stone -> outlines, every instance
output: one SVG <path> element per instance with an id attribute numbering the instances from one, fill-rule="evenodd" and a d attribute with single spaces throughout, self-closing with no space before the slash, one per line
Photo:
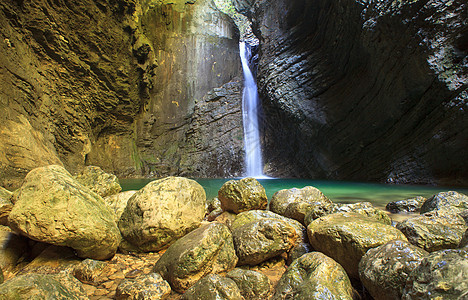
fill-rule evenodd
<path id="1" fill-rule="evenodd" d="M 115 300 L 142 300 L 159 299 L 163 299 L 171 293 L 171 289 L 169 283 L 162 278 L 160 274 L 154 273 L 149 274 L 141 275 L 135 278 L 127 279 L 122 280 L 119 284 L 116 291 Z"/>
<path id="2" fill-rule="evenodd" d="M 221 203 L 217 197 L 213 197 L 215 198 L 207 199 L 207 212 L 211 212 L 221 208 Z"/>
<path id="3" fill-rule="evenodd" d="M 276 287 L 275 293 L 272 300 L 289 299 L 353 299 L 353 289 L 347 274 L 341 265 L 329 257 L 319 252 L 310 252 L 293 261 L 293 262 L 282 276 Z"/>
<path id="4" fill-rule="evenodd" d="M 460 249 L 452 249 L 433 252 L 422 260 L 418 267 L 414 269 L 409 276 L 402 294 L 402 300 L 419 299 L 465 299 L 468 294 L 468 251 Z"/>
<path id="5" fill-rule="evenodd" d="M 374 207 L 370 202 L 356 202 L 358 203 L 337 205 L 335 212 L 352 212 L 357 213 L 373 218 L 378 221 L 391 226 L 392 222 L 391 219 L 385 211 L 379 209 Z"/>
<path id="6" fill-rule="evenodd" d="M 386 206 L 386 210 L 392 213 L 411 212 L 419 212 L 423 203 L 427 200 L 426 198 L 421 196 L 417 196 L 417 197 L 391 202 L 389 202 Z"/>
<path id="7" fill-rule="evenodd" d="M 453 191 L 446 192 L 442 192 L 435 195 L 425 201 L 421 208 L 421 214 L 431 211 L 435 210 L 450 209 L 454 210 L 461 211 L 468 208 L 468 196 L 464 195 L 464 194 Z"/>
<path id="8" fill-rule="evenodd" d="M 118 224 L 124 240 L 120 246 L 123 250 L 147 252 L 160 250 L 167 247 L 179 238 L 199 226 L 205 214 L 205 209 L 206 195 L 202 186 L 195 181 L 181 177 L 168 177 L 162 179 L 156 180 L 149 183 L 129 199 L 126 207 L 123 212 Z"/>
<path id="9" fill-rule="evenodd" d="M 83 300 L 88 299 L 81 283 L 71 275 L 67 274 L 50 275 L 48 274 L 28 274 L 24 275 L 20 275 L 6 281 L 0 285 L 0 299 L 4 300 L 15 299 L 22 299 L 26 300 L 31 299 L 56 299 L 60 300 L 75 299 Z"/>
<path id="10" fill-rule="evenodd" d="M 218 223 L 212 223 L 194 230 L 178 240 L 168 248 L 154 266 L 153 271 L 162 275 L 165 280 L 169 282 L 173 290 L 182 293 L 186 290 L 202 277 L 210 273 L 218 273 L 228 271 L 234 268 L 238 260 L 233 243 L 233 239 L 230 231 L 226 225 Z"/>
<path id="11" fill-rule="evenodd" d="M 3 225 L 8 226 L 8 216 L 13 206 L 13 205 L 9 199 L 13 193 L 8 190 L 2 187 L 0 187 L 0 225 Z"/>
<path id="12" fill-rule="evenodd" d="M 11 198 L 12 192 L 5 188 L 0 186 L 0 200 L 9 200 L 10 196 Z"/>
<path id="13" fill-rule="evenodd" d="M 445 211 L 435 210 L 406 220 L 397 224 L 396 227 L 397 228 L 404 233 L 410 243 L 431 252 L 444 249 L 456 248 L 459 244 L 464 234 L 468 227 L 462 217 L 455 213 Z"/>
<path id="14" fill-rule="evenodd" d="M 111 195 L 104 198 L 104 200 L 107 206 L 111 208 L 114 212 L 115 217 L 115 221 L 118 222 L 124 210 L 127 205 L 128 201 L 136 192 L 137 191 L 124 191 L 126 192 L 121 192 L 117 194 Z"/>
<path id="15" fill-rule="evenodd" d="M 235 268 L 226 274 L 226 276 L 234 281 L 239 289 L 242 296 L 247 300 L 262 299 L 266 299 L 270 291 L 271 283 L 268 277 L 262 273 L 251 270 L 247 270 L 239 268 Z"/>
<path id="16" fill-rule="evenodd" d="M 397 299 L 401 299 L 402 291 L 405 286 L 407 278 L 414 269 L 418 267 L 423 258 L 430 254 L 422 249 L 411 244 L 406 241 L 394 240 L 375 248 L 369 249 L 362 258 L 359 264 L 359 273 L 362 284 L 374 299 L 390 300 Z"/>
<path id="17" fill-rule="evenodd" d="M 239 300 L 243 299 L 239 289 L 236 284 L 232 279 L 228 278 L 215 274 L 209 274 L 197 282 L 189 289 L 184 293 L 181 299 L 186 300 Z"/>
<path id="18" fill-rule="evenodd" d="M 121 240 L 120 233 L 114 220 L 114 214 L 106 205 L 100 196 L 79 184 L 63 167 L 53 165 L 37 168 L 28 173 L 21 188 L 15 191 L 12 197 L 15 204 L 9 216 L 9 226 L 16 232 L 35 240 L 61 246 L 66 246 L 75 249 L 80 257 L 99 259 L 108 259 L 114 255 Z"/>
<path id="19" fill-rule="evenodd" d="M 118 193 L 122 190 L 118 179 L 115 175 L 104 172 L 100 167 L 94 166 L 87 166 L 74 178 L 82 185 L 87 187 L 104 198 Z"/>
<path id="20" fill-rule="evenodd" d="M 467 248 L 468 251 L 468 229 L 467 229 L 464 234 L 462 240 L 461 240 L 459 245 L 458 248 Z"/>
<path id="21" fill-rule="evenodd" d="M 254 178 L 244 178 L 240 180 L 231 180 L 224 183 L 218 192 L 218 198 L 221 202 L 221 206 L 223 210 L 232 212 L 237 214 L 244 211 L 260 209 L 265 209 L 268 203 L 268 200 L 263 186 Z"/>
<path id="22" fill-rule="evenodd" d="M 74 277 L 78 279 L 81 283 L 94 284 L 99 283 L 100 277 L 104 270 L 107 265 L 105 262 L 89 259 L 85 259 L 73 269 L 73 273 Z"/>
<path id="23" fill-rule="evenodd" d="M 363 255 L 370 249 L 386 243 L 394 239 L 407 240 L 401 231 L 389 225 L 379 222 L 372 218 L 353 212 L 348 213 L 336 213 L 322 217 L 311 222 L 307 228 L 310 244 L 317 251 L 319 251 L 332 258 L 342 265 L 350 277 L 359 278 L 358 269 L 358 265 Z"/>

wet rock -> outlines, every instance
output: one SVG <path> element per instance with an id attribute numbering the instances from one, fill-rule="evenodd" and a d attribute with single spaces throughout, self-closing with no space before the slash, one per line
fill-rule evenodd
<path id="1" fill-rule="evenodd" d="M 391 240 L 396 239 L 407 240 L 402 232 L 391 226 L 384 224 L 364 215 L 350 212 L 351 213 L 336 213 L 322 217 L 311 222 L 307 228 L 310 243 L 314 250 L 319 251 L 332 258 L 342 265 L 348 274 L 354 278 L 359 278 L 358 267 L 359 262 L 368 249 L 376 247 L 386 243 Z"/>
<path id="2" fill-rule="evenodd" d="M 418 267 L 414 269 L 408 278 L 401 299 L 405 300 L 414 299 L 465 299 L 468 294 L 468 251 L 458 249 L 456 250 L 443 250 L 434 252 L 422 260 Z"/>
<path id="3" fill-rule="evenodd" d="M 171 293 L 171 289 L 169 283 L 162 278 L 159 274 L 155 273 L 151 273 L 146 275 L 141 275 L 135 278 L 122 280 L 118 286 L 116 292 L 115 299 L 120 300 L 142 300 L 159 299 L 163 299 Z"/>
<path id="4" fill-rule="evenodd" d="M 215 274 L 210 274 L 201 279 L 197 282 L 189 289 L 186 291 L 182 297 L 183 300 L 239 300 L 243 299 L 239 289 L 236 284 L 232 279 L 228 278 Z"/>
<path id="5" fill-rule="evenodd" d="M 238 259 L 235 252 L 231 233 L 226 225 L 218 223 L 211 223 L 193 231 L 178 240 L 168 248 L 154 266 L 153 271 L 161 274 L 164 279 L 168 281 L 173 289 L 180 293 L 185 291 L 198 280 L 207 274 L 227 271 L 235 267 Z"/>
<path id="6" fill-rule="evenodd" d="M 432 211 L 406 220 L 397 224 L 397 228 L 404 233 L 410 243 L 431 252 L 444 249 L 456 248 L 459 244 L 467 228 L 468 228 L 464 220 L 458 214 L 440 210 L 438 211 Z"/>
<path id="7" fill-rule="evenodd" d="M 73 269 L 73 276 L 83 283 L 88 283 L 90 284 L 97 283 L 101 274 L 105 268 L 107 264 L 105 262 L 89 259 L 85 259 Z"/>
<path id="8" fill-rule="evenodd" d="M 104 198 L 105 197 L 119 193 L 122 189 L 118 179 L 115 175 L 104 172 L 100 167 L 94 166 L 88 166 L 83 169 L 81 173 L 75 176 L 75 179 L 82 185 L 87 187 Z"/>
<path id="9" fill-rule="evenodd" d="M 417 196 L 417 197 L 408 199 L 391 202 L 386 205 L 386 210 L 392 212 L 390 213 L 411 212 L 419 212 L 423 204 L 427 199 L 421 196 Z"/>
<path id="10" fill-rule="evenodd" d="M 392 224 L 391 218 L 383 211 L 374 207 L 370 202 L 360 202 L 356 203 L 350 204 L 337 205 L 335 212 L 352 212 L 361 214 L 372 218 L 382 223 L 390 225 Z"/>
<path id="11" fill-rule="evenodd" d="M 75 181 L 63 167 L 52 165 L 47 167 L 36 168 L 27 175 L 22 186 L 12 196 L 15 204 L 9 216 L 9 225 L 13 230 L 34 240 L 61 246 L 67 246 L 76 250 L 79 256 L 97 259 L 106 259 L 114 255 L 120 242 L 121 237 L 114 219 L 114 214 L 105 204 L 101 197 Z"/>
<path id="12" fill-rule="evenodd" d="M 453 191 L 446 192 L 442 192 L 435 195 L 425 201 L 421 208 L 421 214 L 431 211 L 436 210 L 440 210 L 444 209 L 462 211 L 460 210 L 468 209 L 468 197 L 464 194 Z"/>
<path id="13" fill-rule="evenodd" d="M 237 268 L 235 268 L 226 274 L 226 276 L 234 281 L 238 287 L 242 296 L 247 300 L 262 299 L 266 299 L 270 291 L 271 283 L 267 276 L 259 272 Z"/>
<path id="14" fill-rule="evenodd" d="M 402 291 L 405 286 L 409 274 L 420 264 L 421 260 L 429 254 L 428 252 L 411 244 L 406 241 L 394 240 L 375 248 L 369 249 L 362 258 L 359 264 L 359 273 L 361 281 L 367 290 L 374 299 L 385 300 L 401 299 Z"/>
<path id="15" fill-rule="evenodd" d="M 202 186 L 193 180 L 180 177 L 168 177 L 163 179 L 152 181 L 130 198 L 118 224 L 124 240 L 120 246 L 123 250 L 144 252 L 157 251 L 168 246 L 177 239 L 199 226 L 205 214 L 205 205 L 206 197 L 205 192 Z"/>
<path id="16" fill-rule="evenodd" d="M 341 265 L 329 257 L 319 252 L 311 252 L 304 255 L 294 261 L 283 275 L 277 285 L 275 293 L 272 299 L 276 300 L 285 299 L 353 299 L 353 289 L 347 274 Z"/>
<path id="17" fill-rule="evenodd" d="M 218 197 L 221 203 L 222 210 L 238 213 L 245 211 L 259 209 L 265 209 L 267 205 L 268 201 L 264 188 L 255 178 L 244 178 L 240 180 L 230 180 L 223 185 L 218 192 Z"/>
<path id="18" fill-rule="evenodd" d="M 116 222 L 118 222 L 124 210 L 127 205 L 128 201 L 136 192 L 137 191 L 124 191 L 126 192 L 122 192 L 109 196 L 105 197 L 104 200 L 107 206 L 111 208 L 114 212 Z"/>

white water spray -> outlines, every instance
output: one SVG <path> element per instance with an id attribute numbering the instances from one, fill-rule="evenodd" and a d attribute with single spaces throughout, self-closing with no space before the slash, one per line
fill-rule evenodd
<path id="1" fill-rule="evenodd" d="M 263 166 L 259 133 L 258 118 L 259 99 L 258 95 L 257 86 L 252 73 L 249 67 L 248 58 L 250 55 L 250 49 L 246 46 L 244 42 L 240 42 L 240 54 L 244 78 L 244 87 L 242 103 L 242 109 L 244 133 L 245 154 L 246 170 L 246 175 L 249 177 L 262 178 L 268 178 L 263 173 Z"/>

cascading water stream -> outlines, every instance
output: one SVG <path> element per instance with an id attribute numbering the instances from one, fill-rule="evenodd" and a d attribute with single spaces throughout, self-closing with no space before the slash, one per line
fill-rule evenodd
<path id="1" fill-rule="evenodd" d="M 249 177 L 262 178 L 268 178 L 263 173 L 263 166 L 259 131 L 258 120 L 259 97 L 258 96 L 257 86 L 252 73 L 249 67 L 248 59 L 250 55 L 250 50 L 243 41 L 239 43 L 240 53 L 244 78 L 244 87 L 242 103 L 242 111 L 243 119 L 245 152 L 246 174 Z"/>

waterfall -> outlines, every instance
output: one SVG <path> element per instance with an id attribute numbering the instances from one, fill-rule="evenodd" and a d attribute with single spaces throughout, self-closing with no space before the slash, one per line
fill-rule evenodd
<path id="1" fill-rule="evenodd" d="M 239 42 L 240 54 L 244 78 L 244 87 L 242 103 L 242 110 L 243 120 L 245 152 L 246 174 L 248 177 L 265 178 L 263 174 L 263 166 L 259 131 L 258 120 L 258 114 L 259 102 L 257 86 L 252 73 L 249 67 L 250 48 L 246 46 L 244 42 Z"/>

